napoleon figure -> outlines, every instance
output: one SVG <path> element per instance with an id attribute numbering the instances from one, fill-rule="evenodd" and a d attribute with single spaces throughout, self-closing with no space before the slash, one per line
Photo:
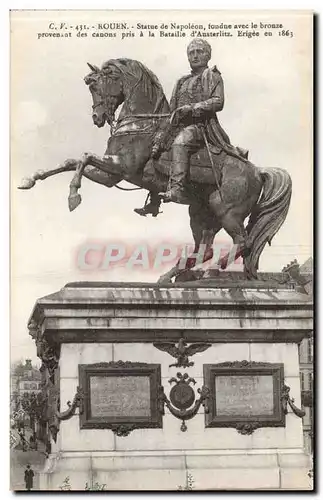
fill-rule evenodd
<path id="1" fill-rule="evenodd" d="M 211 46 L 206 40 L 196 38 L 192 40 L 187 47 L 187 54 L 191 69 L 191 73 L 179 79 L 174 88 L 170 103 L 170 107 L 177 124 L 175 128 L 176 134 L 171 147 L 172 168 L 167 192 L 163 196 L 164 201 L 171 201 L 176 203 L 185 204 L 189 203 L 185 189 L 185 185 L 189 168 L 190 156 L 205 145 L 205 137 L 209 145 L 209 150 L 214 153 L 219 153 L 223 151 L 235 157 L 246 159 L 247 152 L 241 148 L 232 146 L 228 136 L 219 123 L 217 113 L 223 109 L 224 103 L 224 86 L 220 71 L 214 66 L 210 68 L 208 64 L 211 58 Z M 152 203 L 145 208 L 140 210 L 150 214 L 154 212 L 154 195 L 151 196 Z M 160 150 L 158 143 L 153 149 L 152 156 L 158 158 Z"/>

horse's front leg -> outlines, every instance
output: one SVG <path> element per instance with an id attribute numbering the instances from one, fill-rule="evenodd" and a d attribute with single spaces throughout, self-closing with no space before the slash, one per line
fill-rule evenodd
<path id="1" fill-rule="evenodd" d="M 81 203 L 82 198 L 78 191 L 81 186 L 81 181 L 84 170 L 88 162 L 88 156 L 85 152 L 82 159 L 78 163 L 77 168 L 76 166 L 76 171 L 70 184 L 70 191 L 68 199 L 69 210 L 72 211 Z"/>
<path id="2" fill-rule="evenodd" d="M 68 159 L 63 163 L 56 168 L 48 170 L 39 170 L 37 171 L 29 177 L 23 178 L 21 183 L 18 187 L 18 189 L 25 190 L 31 189 L 35 185 L 38 180 L 44 180 L 49 177 L 56 175 L 60 173 L 71 171 L 75 171 L 79 162 L 78 160 L 72 159 Z"/>
<path id="3" fill-rule="evenodd" d="M 119 157 L 115 155 L 104 155 L 102 158 L 92 153 L 84 153 L 81 160 L 78 163 L 75 174 L 70 184 L 70 192 L 68 200 L 69 210 L 72 211 L 81 203 L 82 199 L 78 191 L 81 187 L 81 180 L 87 165 L 93 165 L 99 170 L 111 175 L 114 180 L 111 185 L 118 183 L 120 180 L 120 167 L 121 163 Z"/>

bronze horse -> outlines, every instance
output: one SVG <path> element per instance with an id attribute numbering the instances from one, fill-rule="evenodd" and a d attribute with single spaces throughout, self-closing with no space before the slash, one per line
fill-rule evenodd
<path id="1" fill-rule="evenodd" d="M 69 207 L 73 211 L 82 200 L 77 190 L 81 187 L 82 175 L 93 181 L 109 187 L 116 186 L 122 179 L 156 194 L 166 191 L 169 178 L 169 172 L 165 165 L 150 159 L 156 134 L 160 130 L 169 122 L 169 105 L 157 77 L 140 62 L 129 59 L 108 60 L 101 68 L 89 64 L 91 71 L 85 78 L 93 99 L 92 116 L 95 126 L 102 127 L 107 122 L 111 127 L 111 134 L 105 155 L 101 157 L 90 153 L 83 155 L 82 160 L 67 160 L 57 168 L 47 171 L 38 171 L 31 177 L 23 180 L 20 189 L 29 189 L 35 185 L 36 180 L 41 180 L 61 172 L 76 171 L 70 186 Z M 222 155 L 222 169 L 220 179 L 215 179 L 215 172 L 208 166 L 190 166 L 190 203 L 189 208 L 190 224 L 195 244 L 195 254 L 201 246 L 205 250 L 203 261 L 210 259 L 213 255 L 212 248 L 214 237 L 223 227 L 231 237 L 237 249 L 236 255 L 243 255 L 245 273 L 248 279 L 257 279 L 258 260 L 267 242 L 269 244 L 285 220 L 289 208 L 292 189 L 291 178 L 285 170 L 277 168 L 266 169 L 257 167 L 246 159 L 229 154 L 224 151 Z M 184 271 L 180 261 L 160 281 L 167 282 Z M 185 260 L 185 270 L 194 267 L 196 263 L 196 257 Z M 116 122 L 114 112 L 123 104 Z M 221 267 L 225 268 L 227 264 L 227 256 L 221 261 Z M 248 216 L 249 220 L 245 228 L 244 222 Z"/>

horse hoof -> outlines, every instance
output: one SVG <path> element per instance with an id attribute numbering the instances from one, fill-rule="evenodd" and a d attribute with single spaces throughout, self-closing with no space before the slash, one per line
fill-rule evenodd
<path id="1" fill-rule="evenodd" d="M 172 284 L 172 280 L 171 282 L 172 277 L 171 277 L 166 274 L 167 275 L 163 275 L 158 279 L 157 284 L 162 285 L 168 284 Z"/>
<path id="2" fill-rule="evenodd" d="M 74 195 L 69 196 L 68 200 L 69 208 L 70 212 L 71 212 L 77 208 L 80 204 L 82 199 L 80 195 L 78 194 Z"/>
<path id="3" fill-rule="evenodd" d="M 30 178 L 23 178 L 21 183 L 18 187 L 18 189 L 26 190 L 32 188 L 35 184 L 35 180 L 34 180 Z"/>
<path id="4" fill-rule="evenodd" d="M 38 180 L 39 179 L 43 176 L 44 176 L 45 172 L 44 170 L 38 170 L 37 172 L 36 170 L 35 176 Z"/>

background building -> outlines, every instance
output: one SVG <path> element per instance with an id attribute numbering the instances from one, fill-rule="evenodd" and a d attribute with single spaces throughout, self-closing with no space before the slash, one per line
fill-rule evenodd
<path id="1" fill-rule="evenodd" d="M 299 347 L 300 378 L 301 384 L 302 405 L 306 412 L 306 414 L 303 419 L 304 445 L 305 448 L 308 453 L 312 453 L 313 447 L 313 391 L 314 373 L 313 369 L 314 351 L 313 333 L 311 337 L 303 339 L 303 340 Z M 308 295 L 313 295 L 313 259 L 309 258 L 300 268 L 300 275 L 305 278 L 306 282 L 304 285 L 305 290 Z"/>
<path id="2" fill-rule="evenodd" d="M 11 395 L 18 399 L 23 396 L 23 394 L 37 393 L 41 391 L 41 374 L 38 367 L 32 366 L 31 359 L 26 359 L 24 364 L 20 362 L 16 364 L 12 367 L 11 374 Z"/>

